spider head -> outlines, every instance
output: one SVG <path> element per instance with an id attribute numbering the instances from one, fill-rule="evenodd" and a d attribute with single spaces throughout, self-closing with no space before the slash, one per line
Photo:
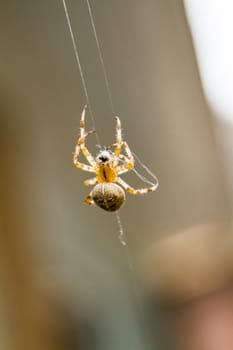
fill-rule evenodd
<path id="1" fill-rule="evenodd" d="M 101 151 L 97 154 L 96 160 L 98 164 L 107 164 L 111 162 L 112 160 L 113 162 L 114 157 L 114 153 L 111 151 L 106 149 Z"/>

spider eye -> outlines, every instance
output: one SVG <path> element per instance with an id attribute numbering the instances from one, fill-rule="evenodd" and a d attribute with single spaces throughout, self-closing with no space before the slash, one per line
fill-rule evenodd
<path id="1" fill-rule="evenodd" d="M 106 163 L 107 162 L 111 159 L 112 155 L 109 151 L 105 150 L 103 151 L 101 151 L 97 157 L 98 161 L 102 163 Z"/>
<path id="2" fill-rule="evenodd" d="M 105 156 L 100 156 L 99 159 L 101 162 L 105 162 L 109 160 L 109 158 Z"/>

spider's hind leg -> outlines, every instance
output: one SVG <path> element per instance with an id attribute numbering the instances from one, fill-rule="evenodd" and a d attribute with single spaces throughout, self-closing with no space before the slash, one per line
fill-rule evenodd
<path id="1" fill-rule="evenodd" d="M 94 205 L 95 204 L 92 197 L 92 192 L 94 191 L 91 191 L 84 201 L 86 205 Z"/>
<path id="2" fill-rule="evenodd" d="M 136 195 L 140 195 L 155 191 L 157 187 L 157 184 L 154 185 L 148 188 L 135 189 L 127 184 L 126 182 L 119 177 L 117 177 L 116 180 L 116 182 L 120 184 L 125 190 L 131 194 Z"/>
<path id="3" fill-rule="evenodd" d="M 93 177 L 95 178 L 88 179 L 84 181 L 84 186 L 86 186 L 95 185 L 97 182 L 97 177 Z"/>

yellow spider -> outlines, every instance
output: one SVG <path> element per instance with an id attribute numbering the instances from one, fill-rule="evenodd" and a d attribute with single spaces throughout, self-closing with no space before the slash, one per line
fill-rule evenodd
<path id="1" fill-rule="evenodd" d="M 80 136 L 76 144 L 73 160 L 74 166 L 85 171 L 95 173 L 96 177 L 84 181 L 84 186 L 95 185 L 94 189 L 90 193 L 85 199 L 85 203 L 88 205 L 96 204 L 103 209 L 109 211 L 116 211 L 121 207 L 125 200 L 125 193 L 122 187 L 130 193 L 139 195 L 155 191 L 158 185 L 159 184 L 155 184 L 149 188 L 135 189 L 131 187 L 123 180 L 119 176 L 134 168 L 134 158 L 128 145 L 127 142 L 122 140 L 122 134 L 121 123 L 119 117 L 115 117 L 116 121 L 116 143 L 101 150 L 94 159 L 86 147 L 85 144 L 86 137 L 94 131 L 85 132 L 85 119 L 87 108 L 87 106 L 85 106 L 82 113 L 80 123 Z M 78 158 L 81 151 L 89 163 L 89 165 L 79 162 Z M 124 150 L 126 155 L 121 154 L 122 150 Z M 114 146 L 115 150 L 113 152 L 112 150 Z"/>

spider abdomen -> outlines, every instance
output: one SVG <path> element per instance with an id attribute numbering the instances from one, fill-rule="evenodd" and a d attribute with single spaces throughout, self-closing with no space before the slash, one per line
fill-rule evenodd
<path id="1" fill-rule="evenodd" d="M 106 182 L 102 182 L 104 183 L 100 183 L 95 186 L 92 192 L 92 198 L 96 205 L 105 210 L 111 212 L 113 212 L 119 209 L 123 204 L 125 200 L 125 193 L 123 189 L 118 185 L 114 183 Z"/>

